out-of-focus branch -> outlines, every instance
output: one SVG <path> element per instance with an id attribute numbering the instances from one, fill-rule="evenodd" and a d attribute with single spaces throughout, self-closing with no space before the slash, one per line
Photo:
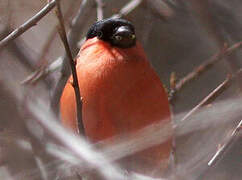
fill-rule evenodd
<path id="1" fill-rule="evenodd" d="M 22 41 L 19 41 L 15 42 L 15 41 L 13 42 L 8 44 L 7 48 L 5 49 L 10 52 L 12 53 L 10 54 L 12 54 L 18 58 L 22 60 L 22 61 L 19 62 L 21 63 L 26 67 L 31 70 L 35 69 L 34 68 L 33 60 L 27 52 L 22 49 L 24 48 L 19 45 L 20 43 L 22 46 Z M 1 39 L 8 35 L 11 30 L 10 29 L 7 25 L 0 33 L 0 39 Z"/>
<path id="2" fill-rule="evenodd" d="M 50 74 L 60 69 L 62 64 L 63 64 L 63 57 L 59 57 L 59 58 L 46 67 L 39 69 L 33 73 L 31 74 L 25 79 L 20 83 L 23 84 L 29 83 L 34 84 L 36 83 Z"/>
<path id="3" fill-rule="evenodd" d="M 60 36 L 64 45 L 66 52 L 67 55 L 69 59 L 69 63 L 71 68 L 73 81 L 72 85 L 74 89 L 75 93 L 76 105 L 76 110 L 78 123 L 78 127 L 79 133 L 85 134 L 84 133 L 84 127 L 82 121 L 82 105 L 80 91 L 79 87 L 77 74 L 76 69 L 76 63 L 73 58 L 67 38 L 62 14 L 60 5 L 59 0 L 57 0 L 56 3 L 56 14 L 58 18 L 59 22 L 59 28 L 58 26 L 59 34 Z"/>
<path id="4" fill-rule="evenodd" d="M 120 12 L 112 16 L 112 18 L 120 18 L 127 15 L 131 12 L 141 4 L 143 0 L 132 0 L 128 3 L 122 8 L 120 9 L 122 10 L 118 11 Z"/>
<path id="5" fill-rule="evenodd" d="M 102 15 L 104 14 L 103 9 L 104 5 L 103 0 L 96 0 L 97 8 L 97 19 L 98 21 L 103 19 L 104 16 Z"/>
<path id="6" fill-rule="evenodd" d="M 152 9 L 152 13 L 153 12 L 160 17 L 164 19 L 166 19 L 172 17 L 174 14 L 173 10 L 167 5 L 167 3 L 162 0 L 146 0 L 146 4 Z"/>
<path id="7" fill-rule="evenodd" d="M 236 140 L 238 137 L 239 131 L 241 131 L 242 123 L 242 119 L 233 131 L 229 136 L 226 142 L 221 146 L 220 146 L 215 154 L 208 163 L 208 166 L 212 166 L 216 164 L 216 162 L 218 162 L 229 148 Z"/>
<path id="8" fill-rule="evenodd" d="M 36 25 L 38 21 L 39 21 L 49 12 L 55 7 L 57 1 L 53 0 L 51 2 L 47 4 L 44 8 L 31 18 L 19 27 L 16 29 L 6 37 L 2 40 L 0 42 L 0 50 L 8 44 L 8 43 L 16 38 L 32 27 Z"/>
<path id="9" fill-rule="evenodd" d="M 171 89 L 169 96 L 169 101 L 172 102 L 174 98 L 176 93 L 180 90 L 187 84 L 200 75 L 215 65 L 215 63 L 216 63 L 223 58 L 230 55 L 242 47 L 242 42 L 239 42 L 235 44 L 228 48 L 225 46 L 221 51 L 217 53 L 197 67 L 191 72 L 189 73 L 183 78 L 176 83 L 175 88 Z"/>

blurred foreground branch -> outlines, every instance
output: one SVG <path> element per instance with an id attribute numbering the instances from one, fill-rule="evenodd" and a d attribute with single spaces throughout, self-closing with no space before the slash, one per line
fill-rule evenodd
<path id="1" fill-rule="evenodd" d="M 103 19 L 104 18 L 104 14 L 103 16 L 104 13 L 103 10 L 104 4 L 103 0 L 96 0 L 97 12 L 97 19 L 98 21 Z"/>

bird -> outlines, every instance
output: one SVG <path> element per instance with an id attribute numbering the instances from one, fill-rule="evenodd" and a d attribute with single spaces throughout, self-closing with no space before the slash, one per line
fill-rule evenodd
<path id="1" fill-rule="evenodd" d="M 95 22 L 89 29 L 86 35 L 86 39 L 79 52 L 76 58 L 76 68 L 82 103 L 82 118 L 86 138 L 92 143 L 97 143 L 113 137 L 130 133 L 136 132 L 155 123 L 165 122 L 171 125 L 171 113 L 168 99 L 166 91 L 160 79 L 148 59 L 141 44 L 137 39 L 134 26 L 130 21 L 119 18 L 109 18 Z M 125 159 L 127 171 L 131 171 L 148 175 L 152 177 L 160 177 L 163 171 L 167 168 L 172 147 L 172 137 L 165 142 L 141 151 L 129 156 Z M 75 93 L 72 84 L 72 79 L 71 75 L 64 88 L 60 101 L 60 110 L 62 125 L 76 133 L 78 132 L 78 125 L 76 115 Z M 155 174 L 154 169 L 158 169 L 161 167 Z"/>

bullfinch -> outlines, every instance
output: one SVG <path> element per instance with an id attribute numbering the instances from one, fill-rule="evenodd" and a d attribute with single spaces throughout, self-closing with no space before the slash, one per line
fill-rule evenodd
<path id="1" fill-rule="evenodd" d="M 79 52 L 76 59 L 77 63 L 76 67 L 83 107 L 78 111 L 82 111 L 82 119 L 85 131 L 85 135 L 90 142 L 95 143 L 117 136 L 135 132 L 155 123 L 165 122 L 171 124 L 171 116 L 168 99 L 167 95 L 162 83 L 147 58 L 143 48 L 137 40 L 134 27 L 129 21 L 118 18 L 109 18 L 97 22 L 91 26 L 86 35 L 86 39 Z M 172 146 L 172 137 L 165 142 L 148 148 L 124 158 L 126 171 L 132 171 L 158 178 L 167 167 Z M 76 111 L 75 94 L 72 85 L 72 77 L 70 77 L 64 89 L 60 102 L 60 109 L 62 124 L 75 132 L 78 132 L 78 125 L 76 115 Z"/>

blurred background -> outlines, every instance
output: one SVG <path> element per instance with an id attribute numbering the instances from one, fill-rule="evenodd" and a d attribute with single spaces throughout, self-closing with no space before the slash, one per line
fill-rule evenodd
<path id="1" fill-rule="evenodd" d="M 29 108 L 29 101 L 41 100 L 48 109 L 38 113 L 47 115 L 44 120 L 48 120 L 48 112 L 55 112 L 58 118 L 58 101 L 63 85 L 70 74 L 64 47 L 59 37 L 57 27 L 58 22 L 53 9 L 31 28 L 15 39 L 0 47 L 0 175 L 0 179 L 80 179 L 71 167 L 75 165 L 68 157 L 61 159 L 57 152 L 53 154 L 53 143 L 61 150 L 62 146 L 57 138 L 37 121 L 38 115 Z M 127 0 L 120 1 L 110 0 L 61 0 L 61 5 L 66 29 L 70 46 L 74 57 L 78 52 L 88 28 L 98 19 L 107 18 L 113 15 L 126 18 L 134 24 L 138 40 L 142 43 L 150 61 L 169 92 L 171 74 L 175 72 L 177 81 L 198 69 L 198 66 L 207 61 L 217 54 L 225 51 L 232 46 L 242 40 L 242 2 L 238 0 Z M 175 166 L 166 179 L 182 179 L 239 180 L 242 176 L 242 147 L 241 130 L 225 152 L 213 166 L 206 165 L 221 145 L 223 145 L 242 118 L 242 107 L 240 102 L 242 87 L 242 77 L 236 76 L 227 88 L 214 99 L 183 123 L 181 121 L 182 117 L 199 103 L 230 75 L 234 76 L 241 68 L 241 56 L 242 52 L 238 46 L 229 56 L 223 56 L 217 61 L 176 93 L 171 103 L 174 118 L 175 130 Z M 41 10 L 48 3 L 43 0 L 30 1 L 26 0 L 0 0 L 0 36 L 1 40 Z M 61 153 L 69 154 L 70 148 Z M 52 151 L 48 150 L 51 143 Z"/>

